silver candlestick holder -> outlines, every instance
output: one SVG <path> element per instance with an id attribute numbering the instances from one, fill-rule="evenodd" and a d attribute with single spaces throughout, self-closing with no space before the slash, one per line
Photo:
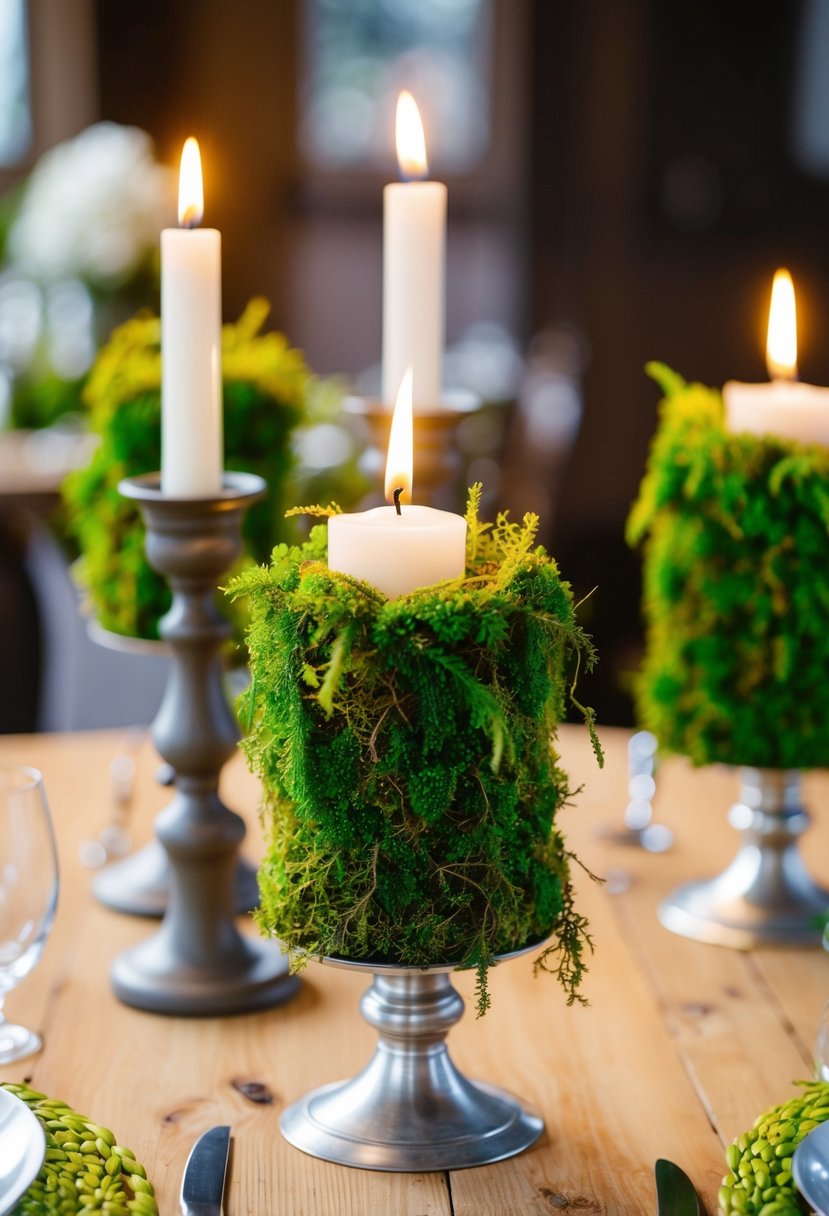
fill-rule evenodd
<path id="1" fill-rule="evenodd" d="M 384 1171 L 411 1172 L 442 1171 L 489 1164 L 517 1154 L 534 1143 L 544 1129 L 543 1119 L 524 1108 L 517 1098 L 494 1086 L 468 1080 L 452 1062 L 445 1042 L 448 1030 L 461 1019 L 465 1004 L 451 982 L 449 965 L 420 969 L 325 958 L 323 963 L 373 974 L 372 984 L 361 999 L 361 1011 L 366 1021 L 380 1033 L 374 1058 L 354 1079 L 317 1088 L 283 1111 L 280 1130 L 287 1141 L 310 1155 L 344 1165 Z M 499 962 L 526 953 L 526 949 L 499 957 Z"/>
<path id="2" fill-rule="evenodd" d="M 742 836 L 739 851 L 728 867 L 717 877 L 684 885 L 665 900 L 659 910 L 659 919 L 665 927 L 681 936 L 743 950 L 760 944 L 820 945 L 821 922 L 829 908 L 829 892 L 815 883 L 806 870 L 798 846 L 798 839 L 808 827 L 811 817 L 802 802 L 800 771 L 744 767 L 740 769 L 740 801 L 729 811 L 729 822 Z"/>
<path id="3" fill-rule="evenodd" d="M 102 904 L 125 914 L 155 919 L 162 918 L 167 908 L 169 893 L 169 864 L 166 852 L 158 839 L 154 839 L 131 856 L 111 863 L 98 873 L 92 883 L 93 894 Z M 250 913 L 259 903 L 256 870 L 241 857 L 237 864 L 234 885 L 234 908 L 237 914 Z"/>
<path id="4" fill-rule="evenodd" d="M 92 884 L 93 895 L 105 906 L 125 914 L 161 919 L 167 907 L 169 883 L 169 866 L 166 851 L 155 837 L 148 844 L 129 856 L 109 864 L 97 874 Z M 121 635 L 105 628 L 93 617 L 87 621 L 87 635 L 101 647 L 141 657 L 170 659 L 172 650 L 166 642 Z M 234 885 L 234 905 L 237 913 L 251 912 L 258 904 L 258 889 L 256 871 L 243 857 L 238 859 Z"/>
<path id="5" fill-rule="evenodd" d="M 221 493 L 207 499 L 177 499 L 163 495 L 158 473 L 122 480 L 118 491 L 139 504 L 147 526 L 146 551 L 149 564 L 169 580 L 173 603 L 159 630 L 172 649 L 172 666 L 163 699 L 151 731 L 156 748 L 175 772 L 175 797 L 156 819 L 156 834 L 168 860 L 169 895 L 163 920 L 157 934 L 115 958 L 110 975 L 115 995 L 128 1005 L 158 1013 L 195 1015 L 228 1014 L 274 1006 L 294 996 L 300 982 L 288 973 L 288 961 L 275 944 L 242 936 L 234 921 L 234 887 L 239 847 L 246 831 L 243 821 L 218 796 L 219 771 L 235 750 L 240 731 L 223 691 L 220 649 L 231 629 L 214 604 L 219 580 L 232 566 L 241 549 L 241 520 L 244 510 L 266 492 L 263 479 L 247 473 L 225 473 Z"/>

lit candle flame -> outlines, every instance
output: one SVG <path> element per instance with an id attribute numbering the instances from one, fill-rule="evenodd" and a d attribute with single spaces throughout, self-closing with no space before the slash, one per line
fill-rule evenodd
<path id="1" fill-rule="evenodd" d="M 204 208 L 203 181 L 201 161 L 198 142 L 194 137 L 187 137 L 182 150 L 179 180 L 178 211 L 179 226 L 189 228 L 197 226 L 202 220 Z"/>
<path id="2" fill-rule="evenodd" d="M 411 93 L 405 90 L 399 94 L 396 111 L 396 145 L 399 167 L 401 176 L 407 179 L 420 179 L 428 176 L 428 166 L 423 125 L 417 105 Z"/>
<path id="3" fill-rule="evenodd" d="M 400 502 L 411 502 L 413 474 L 413 423 L 412 400 L 412 368 L 408 367 L 398 392 L 392 420 L 389 441 L 385 480 L 385 493 L 387 501 L 392 501 L 396 489 L 401 489 Z"/>
<path id="4" fill-rule="evenodd" d="M 795 294 L 792 279 L 788 270 L 778 269 L 774 276 L 771 298 L 766 351 L 767 368 L 772 379 L 784 379 L 791 380 L 797 378 L 797 346 Z"/>

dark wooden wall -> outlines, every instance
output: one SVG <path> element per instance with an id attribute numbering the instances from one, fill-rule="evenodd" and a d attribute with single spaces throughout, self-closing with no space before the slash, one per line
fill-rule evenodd
<path id="1" fill-rule="evenodd" d="M 623 686 L 639 647 L 637 559 L 626 551 L 621 535 L 655 423 L 657 392 L 642 371 L 647 359 L 663 359 L 689 377 L 718 385 L 728 378 L 763 379 L 763 328 L 772 271 L 778 263 L 790 265 L 798 287 L 803 379 L 829 384 L 829 238 L 829 185 L 799 169 L 790 144 L 798 29 L 808 5 L 739 0 L 613 0 L 495 0 L 503 30 L 518 29 L 520 36 L 499 38 L 499 67 L 514 103 L 498 129 L 501 145 L 518 152 L 509 163 L 511 189 L 498 201 L 496 223 L 475 230 L 476 260 L 451 265 L 450 313 L 473 309 L 480 265 L 502 265 L 504 315 L 522 342 L 549 324 L 571 326 L 587 349 L 583 423 L 565 481 L 551 544 L 580 593 L 598 585 L 587 612 L 604 656 L 595 696 L 603 720 L 629 720 L 631 710 Z M 224 231 L 225 315 L 233 315 L 255 290 L 272 296 L 275 323 L 304 335 L 321 371 L 350 370 L 379 352 L 379 298 L 376 291 L 361 302 L 359 282 L 305 278 L 290 250 L 310 214 L 295 139 L 299 1 L 145 0 L 139 11 L 97 0 L 102 116 L 146 127 L 170 162 L 191 128 L 203 138 L 209 220 Z M 354 240 L 368 282 L 379 276 L 380 190 L 374 211 L 358 225 L 346 206 L 331 230 L 331 247 Z M 459 226 L 487 204 L 479 192 L 454 212 Z M 352 312 L 354 329 L 336 319 Z"/>

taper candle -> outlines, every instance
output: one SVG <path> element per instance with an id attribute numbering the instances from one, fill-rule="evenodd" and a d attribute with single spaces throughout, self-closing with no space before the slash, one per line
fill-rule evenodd
<path id="1" fill-rule="evenodd" d="M 397 152 L 401 176 L 409 180 L 388 184 L 384 190 L 383 287 L 383 401 L 391 406 L 408 367 L 412 369 L 414 406 L 434 407 L 440 404 L 444 331 L 444 279 L 447 189 L 443 183 L 424 180 L 428 172 L 424 132 L 417 106 L 411 94 L 404 91 L 398 99 L 396 125 Z"/>
<path id="2" fill-rule="evenodd" d="M 198 228 L 204 210 L 201 163 L 197 141 L 189 138 L 182 152 L 179 191 L 179 228 L 163 230 L 161 237 L 162 384 L 162 456 L 161 483 L 163 492 L 170 497 L 194 499 L 213 497 L 221 490 L 223 462 L 221 347 L 221 235 L 218 230 Z"/>

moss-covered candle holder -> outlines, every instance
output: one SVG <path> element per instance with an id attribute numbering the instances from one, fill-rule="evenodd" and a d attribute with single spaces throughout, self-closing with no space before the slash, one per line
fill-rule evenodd
<path id="1" fill-rule="evenodd" d="M 158 470 L 161 462 L 161 364 L 160 319 L 146 313 L 119 327 L 98 357 L 85 390 L 90 429 L 101 439 L 87 467 L 67 477 L 63 490 L 69 532 L 80 547 L 79 575 L 97 621 L 108 631 L 130 637 L 158 639 L 158 622 L 170 606 L 170 588 L 146 561 L 144 525 L 136 506 L 117 492 L 121 479 Z M 222 354 L 226 469 L 258 473 L 268 484 L 268 496 L 250 510 L 244 521 L 244 541 L 249 560 L 265 561 L 277 539 L 285 539 L 284 509 L 287 478 L 294 463 L 291 435 L 304 416 L 312 378 L 300 351 L 290 347 L 282 334 L 261 331 L 269 310 L 266 300 L 253 299 L 239 321 L 222 327 Z"/>
<path id="2" fill-rule="evenodd" d="M 277 548 L 270 567 L 243 572 L 229 588 L 249 601 L 251 686 L 237 704 L 250 733 L 243 745 L 263 785 L 268 847 L 260 873 L 260 927 L 286 944 L 299 967 L 311 956 L 374 975 L 360 1009 L 380 1038 L 374 1057 L 356 1077 L 313 1090 L 286 1108 L 280 1122 L 283 1137 L 309 1154 L 342 1164 L 381 1170 L 428 1171 L 483 1165 L 521 1152 L 540 1136 L 544 1122 L 511 1094 L 467 1080 L 450 1059 L 444 1038 L 464 1009 L 448 973 L 455 968 L 476 969 L 478 1014 L 488 1008 L 487 969 L 505 957 L 541 946 L 535 966 L 556 973 L 571 1002 L 576 999 L 590 941 L 585 920 L 575 911 L 568 852 L 555 817 L 571 791 L 553 743 L 571 685 L 565 675 L 568 659 L 593 661 L 593 647 L 576 622 L 570 590 L 546 552 L 533 544 L 538 521 L 479 523 L 480 486 L 475 486 L 467 513 L 467 562 L 464 576 L 389 600 L 372 585 L 326 567 L 327 529 L 317 526 L 302 549 Z M 583 710 L 600 760 L 591 711 Z"/>
<path id="3" fill-rule="evenodd" d="M 229 587 L 232 598 L 246 597 L 252 620 L 247 636 L 253 682 L 236 707 L 248 735 L 243 744 L 250 764 L 262 781 L 269 842 L 260 877 L 262 930 L 281 939 L 301 962 L 309 954 L 416 967 L 450 963 L 478 970 L 480 1012 L 487 1007 L 486 972 L 495 956 L 550 938 L 536 965 L 555 971 L 572 1001 L 585 965 L 586 921 L 574 910 L 569 874 L 571 860 L 555 818 L 571 792 L 553 743 L 570 690 L 569 659 L 594 661 L 592 644 L 576 622 L 570 589 L 543 548 L 533 545 L 538 519 L 528 515 L 520 526 L 501 514 L 494 526 L 477 521 L 478 486 L 470 497 L 466 576 L 389 600 L 368 583 L 327 569 L 325 527 L 316 526 L 302 548 L 277 547 L 271 565 L 245 571 Z M 583 710 L 598 753 L 591 711 Z"/>
<path id="4" fill-rule="evenodd" d="M 644 545 L 645 656 L 636 691 L 640 719 L 667 750 L 686 755 L 697 765 L 721 762 L 744 767 L 743 793 L 731 821 L 744 832 L 744 845 L 732 868 L 714 882 L 684 889 L 683 906 L 673 919 L 667 904 L 660 915 L 676 931 L 729 945 L 747 946 L 759 941 L 820 940 L 812 919 L 829 896 L 808 879 L 795 846 L 809 819 L 800 802 L 797 770 L 829 765 L 829 450 L 782 438 L 727 431 L 720 391 L 687 382 L 661 364 L 647 368 L 664 390 L 659 422 L 639 496 L 628 520 L 628 541 Z"/>
<path id="5" fill-rule="evenodd" d="M 665 394 L 644 480 L 627 524 L 630 543 L 645 543 L 644 611 L 647 634 L 645 660 L 637 688 L 639 717 L 667 749 L 689 756 L 696 765 L 715 762 L 786 769 L 829 765 L 829 465 L 829 450 L 780 438 L 729 433 L 725 428 L 721 393 L 698 384 L 689 384 L 659 365 L 650 365 Z"/>

